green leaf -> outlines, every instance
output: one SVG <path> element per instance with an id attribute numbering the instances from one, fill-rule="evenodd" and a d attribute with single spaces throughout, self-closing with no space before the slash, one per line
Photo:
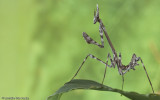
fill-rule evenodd
<path id="1" fill-rule="evenodd" d="M 73 90 L 78 89 L 88 89 L 92 90 L 105 91 L 117 92 L 123 95 L 132 100 L 160 100 L 160 95 L 156 94 L 140 94 L 135 92 L 131 92 L 123 91 L 119 89 L 115 89 L 101 84 L 91 80 L 90 80 L 77 79 L 73 80 L 69 82 L 68 82 L 52 95 L 47 98 L 47 100 L 60 100 L 60 96 L 61 97 L 63 93 Z"/>

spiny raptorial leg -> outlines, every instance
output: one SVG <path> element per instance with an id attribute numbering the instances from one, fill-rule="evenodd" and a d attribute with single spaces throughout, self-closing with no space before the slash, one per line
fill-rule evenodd
<path id="1" fill-rule="evenodd" d="M 102 26 L 100 24 L 99 29 L 101 40 L 101 44 L 98 43 L 94 40 L 85 32 L 83 32 L 83 36 L 87 43 L 89 44 L 93 44 L 99 46 L 100 48 L 104 48 L 103 32 L 102 27 Z"/>

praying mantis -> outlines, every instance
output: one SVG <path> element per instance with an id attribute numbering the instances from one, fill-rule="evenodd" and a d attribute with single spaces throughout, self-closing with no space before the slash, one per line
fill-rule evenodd
<path id="1" fill-rule="evenodd" d="M 101 48 L 104 48 L 104 45 L 103 34 L 105 34 L 105 36 L 107 39 L 112 51 L 113 55 L 113 59 L 112 60 L 111 55 L 109 52 L 108 54 L 106 62 L 103 61 L 91 54 L 89 54 L 87 55 L 77 71 L 73 77 L 72 80 L 76 77 L 78 73 L 87 59 L 89 57 L 90 57 L 99 61 L 104 64 L 105 64 L 105 70 L 102 82 L 102 86 L 106 75 L 106 73 L 107 67 L 111 68 L 113 67 L 114 69 L 116 65 L 119 73 L 122 77 L 122 89 L 123 91 L 124 79 L 124 74 L 128 72 L 128 71 L 132 69 L 133 70 L 135 70 L 135 66 L 136 66 L 140 65 L 138 63 L 139 61 L 142 65 L 144 69 L 150 84 L 150 85 L 152 89 L 153 94 L 154 92 L 154 90 L 150 79 L 146 69 L 141 58 L 142 57 L 137 57 L 135 53 L 132 56 L 130 63 L 127 65 L 123 65 L 121 59 L 121 53 L 119 53 L 119 57 L 108 35 L 104 25 L 102 21 L 99 16 L 99 8 L 97 3 L 97 11 L 94 11 L 94 24 L 99 23 L 99 31 L 101 39 L 101 44 L 98 43 L 94 40 L 85 32 L 83 32 L 83 36 L 85 40 L 88 44 L 93 44 Z M 109 59 L 111 62 L 111 63 L 109 66 L 108 61 Z"/>

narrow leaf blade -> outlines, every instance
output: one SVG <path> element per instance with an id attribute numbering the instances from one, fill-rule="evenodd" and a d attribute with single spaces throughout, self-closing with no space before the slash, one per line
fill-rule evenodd
<path id="1" fill-rule="evenodd" d="M 47 100 L 60 100 L 60 96 L 61 97 L 63 93 L 68 92 L 72 90 L 79 89 L 88 89 L 92 90 L 105 91 L 117 92 L 123 95 L 132 100 L 160 100 L 160 95 L 156 94 L 140 94 L 135 92 L 131 92 L 123 91 L 119 89 L 115 89 L 101 84 L 91 80 L 90 80 L 77 79 L 73 80 L 64 84 L 64 86 L 63 86 L 52 95 L 47 98 Z"/>

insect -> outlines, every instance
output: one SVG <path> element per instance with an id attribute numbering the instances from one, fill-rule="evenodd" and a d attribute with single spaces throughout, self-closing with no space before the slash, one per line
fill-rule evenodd
<path id="1" fill-rule="evenodd" d="M 112 51 L 113 55 L 113 60 L 111 57 L 109 52 L 107 58 L 106 62 L 103 61 L 91 54 L 89 54 L 87 55 L 82 63 L 76 73 L 73 77 L 72 80 L 74 79 L 80 70 L 87 59 L 89 57 L 90 57 L 99 61 L 104 64 L 105 64 L 105 70 L 102 82 L 102 86 L 105 78 L 107 67 L 113 68 L 111 67 L 115 68 L 116 64 L 117 66 L 119 74 L 122 76 L 122 89 L 123 91 L 124 79 L 124 74 L 130 70 L 135 70 L 135 66 L 136 66 L 140 65 L 137 63 L 140 61 L 144 69 L 150 84 L 150 85 L 152 89 L 153 94 L 154 92 L 154 88 L 153 90 L 152 84 L 150 80 L 149 76 L 145 67 L 141 58 L 142 57 L 137 57 L 136 54 L 133 54 L 130 62 L 128 65 L 123 65 L 121 61 L 121 54 L 120 52 L 118 57 L 117 54 L 108 35 L 104 25 L 103 24 L 102 20 L 99 17 L 99 8 L 97 3 L 97 11 L 94 11 L 94 24 L 99 23 L 99 31 L 101 39 L 101 44 L 100 44 L 95 41 L 88 35 L 87 34 L 86 32 L 83 32 L 83 36 L 85 40 L 88 44 L 92 44 L 96 45 L 101 48 L 105 48 L 104 47 L 103 32 L 104 33 L 107 39 Z M 109 66 L 108 61 L 110 58 L 111 63 Z"/>

